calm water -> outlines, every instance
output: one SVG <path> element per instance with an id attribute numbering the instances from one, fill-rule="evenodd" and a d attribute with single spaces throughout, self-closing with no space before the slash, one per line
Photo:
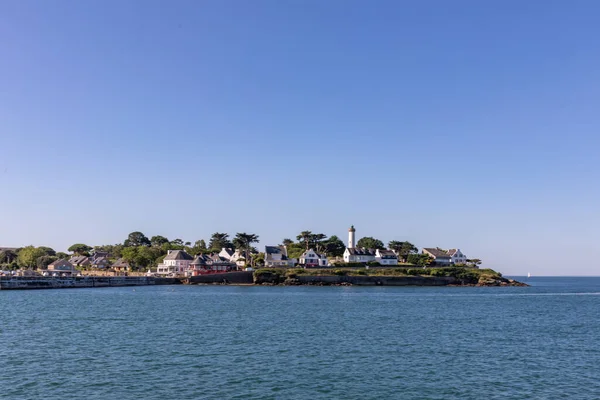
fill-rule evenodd
<path id="1" fill-rule="evenodd" d="M 389 399 L 600 399 L 600 278 L 530 278 L 531 288 L 264 287 L 177 286 L 0 292 L 0 398 L 12 399 Z"/>

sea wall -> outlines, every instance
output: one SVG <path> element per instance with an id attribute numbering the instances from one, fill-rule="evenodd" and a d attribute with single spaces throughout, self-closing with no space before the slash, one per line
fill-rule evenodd
<path id="1" fill-rule="evenodd" d="M 4 277 L 0 279 L 0 290 L 29 289 L 47 289 L 70 288 L 112 287 L 123 286 L 139 286 L 154 285 L 157 279 L 150 277 L 79 277 L 67 278 L 45 277 L 14 277 L 6 278 Z"/>
<path id="2" fill-rule="evenodd" d="M 279 284 L 290 285 L 342 285 L 373 286 L 443 286 L 464 284 L 461 281 L 453 277 L 413 276 L 355 276 L 321 275 L 317 276 L 305 275 L 298 275 L 291 277 L 287 277 L 274 273 L 265 273 L 255 274 L 254 279 L 254 284 L 260 284 L 275 285 Z"/>
<path id="3" fill-rule="evenodd" d="M 253 273 L 245 271 L 240 271 L 238 272 L 231 272 L 219 274 L 211 274 L 196 276 L 188 278 L 185 282 L 191 284 L 253 284 Z"/>

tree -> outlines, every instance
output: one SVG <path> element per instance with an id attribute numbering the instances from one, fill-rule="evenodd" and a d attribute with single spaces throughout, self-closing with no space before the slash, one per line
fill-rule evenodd
<path id="1" fill-rule="evenodd" d="M 165 243 L 169 243 L 169 241 L 166 237 L 158 235 L 151 237 L 150 242 L 152 247 L 160 247 Z"/>
<path id="2" fill-rule="evenodd" d="M 357 243 L 357 247 L 361 248 L 374 249 L 384 249 L 385 247 L 382 241 L 378 239 L 376 239 L 372 237 L 362 237 Z"/>
<path id="3" fill-rule="evenodd" d="M 317 253 L 321 253 L 324 249 L 325 247 L 323 242 L 328 237 L 324 234 L 320 233 L 321 234 L 311 234 L 310 237 L 310 247 L 311 247 L 316 250 Z"/>
<path id="4" fill-rule="evenodd" d="M 199 240 L 194 243 L 194 247 L 200 250 L 207 250 L 206 242 L 202 239 L 200 240 Z"/>
<path id="5" fill-rule="evenodd" d="M 59 258 L 55 256 L 45 255 L 44 256 L 38 257 L 36 261 L 37 270 L 38 269 L 47 269 L 47 266 L 51 263 L 58 260 Z"/>
<path id="6" fill-rule="evenodd" d="M 70 256 L 66 253 L 62 252 L 57 252 L 56 255 L 57 258 L 60 259 L 68 259 L 69 257 Z"/>
<path id="7" fill-rule="evenodd" d="M 415 254 L 418 252 L 418 248 L 411 243 L 407 241 L 391 241 L 388 243 L 388 247 L 396 252 L 401 259 L 406 262 L 407 258 L 409 254 Z"/>
<path id="8" fill-rule="evenodd" d="M 150 246 L 151 244 L 150 240 L 141 232 L 137 231 L 129 234 L 127 239 L 124 242 L 124 246 L 127 247 Z"/>
<path id="9" fill-rule="evenodd" d="M 337 237 L 338 236 L 332 235 L 325 243 L 325 251 L 328 256 L 335 257 L 339 257 L 343 256 L 346 246 L 344 242 Z"/>
<path id="10" fill-rule="evenodd" d="M 284 238 L 282 242 L 282 243 L 284 246 L 288 246 L 294 243 L 292 239 L 286 238 Z"/>
<path id="11" fill-rule="evenodd" d="M 229 235 L 226 233 L 222 233 L 216 232 L 212 234 L 212 235 L 208 246 L 210 250 L 218 252 L 223 248 L 232 248 L 233 246 L 232 242 L 229 239 Z"/>
<path id="12" fill-rule="evenodd" d="M 0 263 L 4 263 L 9 264 L 13 263 L 17 258 L 18 255 L 16 251 L 8 249 L 4 249 L 6 250 L 0 251 Z"/>
<path id="13" fill-rule="evenodd" d="M 184 244 L 183 240 L 178 238 L 179 239 L 176 239 L 172 241 L 171 242 L 172 245 L 177 246 L 182 246 L 183 248 Z"/>
<path id="14" fill-rule="evenodd" d="M 297 236 L 297 240 L 305 243 L 305 246 L 306 250 L 309 250 L 310 243 L 312 236 L 313 235 L 311 231 L 303 231 Z"/>
<path id="15" fill-rule="evenodd" d="M 89 253 L 92 249 L 93 248 L 85 244 L 80 243 L 76 243 L 71 246 L 67 249 L 68 251 L 76 254 L 81 256 L 85 255 L 89 255 Z"/>
<path id="16" fill-rule="evenodd" d="M 33 247 L 35 246 L 27 246 L 20 250 L 17 261 L 20 268 L 28 268 L 32 269 L 36 267 L 38 258 L 47 255 L 45 250 Z"/>
<path id="17" fill-rule="evenodd" d="M 407 258 L 407 261 L 412 264 L 423 267 L 425 267 L 431 264 L 434 260 L 432 257 L 426 254 L 409 254 Z"/>
<path id="18" fill-rule="evenodd" d="M 253 249 L 252 246 L 253 243 L 259 243 L 259 236 L 255 234 L 241 233 L 237 233 L 235 238 L 233 242 L 236 248 L 244 251 L 246 260 L 252 261 L 251 253 Z"/>
<path id="19" fill-rule="evenodd" d="M 265 254 L 266 253 L 261 252 L 252 258 L 255 266 L 264 266 Z"/>
<path id="20" fill-rule="evenodd" d="M 468 264 L 470 264 L 475 267 L 478 267 L 483 262 L 479 259 L 470 259 L 466 260 Z"/>
<path id="21" fill-rule="evenodd" d="M 56 255 L 56 251 L 49 247 L 41 246 L 37 248 L 45 253 L 45 255 L 51 256 L 55 256 Z"/>

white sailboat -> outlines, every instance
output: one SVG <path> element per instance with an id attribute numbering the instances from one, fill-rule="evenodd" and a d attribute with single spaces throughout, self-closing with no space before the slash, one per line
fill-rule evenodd
<path id="1" fill-rule="evenodd" d="M 531 277 L 531 273 L 529 271 L 527 277 L 530 278 Z"/>

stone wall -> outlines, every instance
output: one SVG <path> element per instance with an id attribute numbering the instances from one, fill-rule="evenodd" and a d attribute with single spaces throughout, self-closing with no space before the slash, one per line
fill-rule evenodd
<path id="1" fill-rule="evenodd" d="M 233 272 L 218 274 L 210 274 L 191 277 L 187 279 L 187 283 L 194 284 L 212 284 L 216 283 L 229 284 L 253 284 L 253 273 L 246 271 L 240 271 L 238 272 Z"/>

